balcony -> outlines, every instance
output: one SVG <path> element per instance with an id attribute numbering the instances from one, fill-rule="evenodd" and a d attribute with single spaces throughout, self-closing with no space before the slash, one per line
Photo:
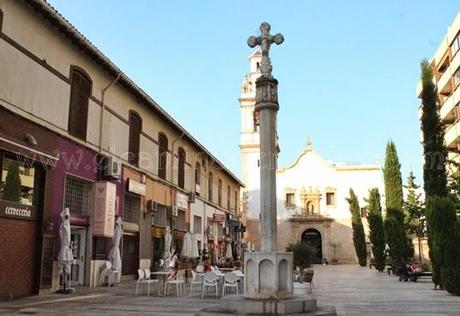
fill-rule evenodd
<path id="1" fill-rule="evenodd" d="M 440 117 L 443 123 L 451 124 L 455 122 L 456 118 L 456 111 L 458 111 L 459 110 L 455 108 L 459 105 L 460 99 L 460 89 L 456 89 L 453 94 L 450 95 L 445 101 L 442 105 L 440 111 Z"/>
<path id="2" fill-rule="evenodd" d="M 447 96 L 451 94 L 454 88 L 454 84 L 452 78 L 457 69 L 460 67 L 460 54 L 457 53 L 453 58 L 449 66 L 446 70 L 441 76 L 438 82 L 438 90 L 440 94 L 445 95 Z"/>
<path id="3" fill-rule="evenodd" d="M 459 142 L 460 140 L 460 121 L 458 121 L 446 128 L 445 137 L 445 142 L 448 150 L 451 151 L 457 151 L 460 144 Z"/>

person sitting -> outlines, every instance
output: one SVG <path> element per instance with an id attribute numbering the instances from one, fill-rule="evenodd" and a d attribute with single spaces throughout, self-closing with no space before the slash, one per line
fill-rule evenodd
<path id="1" fill-rule="evenodd" d="M 409 267 L 409 276 L 411 281 L 416 282 L 422 271 L 422 268 L 420 264 L 416 262 L 413 262 Z"/>
<path id="2" fill-rule="evenodd" d="M 179 266 L 179 262 L 178 257 L 176 252 L 175 252 L 169 264 L 170 273 L 169 273 L 167 278 L 168 280 L 172 280 L 175 279 Z"/>
<path id="3" fill-rule="evenodd" d="M 210 265 L 209 259 L 207 259 L 203 261 L 204 270 L 205 274 L 207 272 L 211 272 L 212 270 L 211 263 Z"/>
<path id="4" fill-rule="evenodd" d="M 399 277 L 399 281 L 403 281 L 407 282 L 409 279 L 409 267 L 405 264 L 403 260 L 400 260 L 397 267 L 396 272 L 396 273 Z"/>

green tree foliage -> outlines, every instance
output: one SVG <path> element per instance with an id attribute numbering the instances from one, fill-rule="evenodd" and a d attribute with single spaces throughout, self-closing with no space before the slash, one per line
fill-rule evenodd
<path id="1" fill-rule="evenodd" d="M 416 178 L 412 172 L 410 172 L 407 182 L 407 185 L 403 186 L 407 189 L 407 195 L 403 205 L 403 209 L 405 217 L 405 225 L 407 234 L 412 238 L 416 237 L 418 241 L 419 260 L 422 261 L 421 254 L 421 238 L 426 237 L 426 221 L 424 211 L 424 206 L 421 200 L 421 193 L 417 193 L 419 186 L 414 183 Z"/>
<path id="2" fill-rule="evenodd" d="M 433 82 L 433 74 L 430 66 L 427 60 L 421 62 L 421 79 L 422 83 L 421 106 L 422 111 L 421 126 L 423 137 L 423 150 L 425 162 L 424 165 L 424 188 L 426 196 L 448 196 L 447 185 L 446 163 L 447 151 L 444 142 L 444 130 L 440 119 L 436 87 Z"/>
<path id="3" fill-rule="evenodd" d="M 370 190 L 368 201 L 368 214 L 369 232 L 369 236 L 372 248 L 372 252 L 374 257 L 376 269 L 381 272 L 385 269 L 385 261 L 386 257 L 385 252 L 385 236 L 383 223 L 381 201 L 381 197 L 377 187 Z"/>
<path id="4" fill-rule="evenodd" d="M 21 200 L 21 182 L 19 170 L 19 165 L 16 161 L 9 164 L 8 171 L 5 182 L 5 186 L 2 198 L 6 200 L 19 203 Z"/>
<path id="5" fill-rule="evenodd" d="M 400 170 L 401 166 L 399 160 L 395 144 L 391 141 L 387 144 L 384 168 L 383 172 L 384 174 L 386 213 L 386 217 L 384 223 L 385 235 L 386 241 L 389 247 L 389 251 L 392 261 L 392 265 L 395 267 L 400 260 L 406 261 L 412 254 L 412 250 L 410 241 L 407 237 L 404 224 L 403 201 L 402 179 Z"/>
<path id="6" fill-rule="evenodd" d="M 359 204 L 358 199 L 356 195 L 352 189 L 350 189 L 350 196 L 347 200 L 349 205 L 350 212 L 352 216 L 352 220 L 353 240 L 356 253 L 360 266 L 366 266 L 367 262 L 367 254 L 365 237 L 364 228 L 362 222 Z"/>
<path id="7" fill-rule="evenodd" d="M 302 269 L 310 267 L 314 260 L 315 259 L 317 250 L 310 246 L 302 242 L 298 242 L 294 243 L 290 243 L 286 249 L 287 252 L 293 252 L 294 267 L 301 267 Z"/>
<path id="8" fill-rule="evenodd" d="M 455 205 L 451 198 L 447 197 L 432 196 L 427 199 L 427 207 L 426 212 L 430 238 L 431 242 L 431 254 L 436 263 L 436 270 L 433 264 L 433 282 L 440 285 L 445 288 L 448 292 L 456 295 L 460 295 L 460 249 L 458 246 L 460 239 L 460 224 L 457 219 Z"/>

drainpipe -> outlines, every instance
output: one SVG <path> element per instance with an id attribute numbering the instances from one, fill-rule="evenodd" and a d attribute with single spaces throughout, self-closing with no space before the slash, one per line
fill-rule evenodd
<path id="1" fill-rule="evenodd" d="M 110 88 L 119 80 L 121 76 L 121 72 L 118 72 L 117 77 L 104 88 L 102 89 L 101 102 L 101 110 L 100 121 L 99 140 L 99 152 L 102 152 L 103 140 L 102 142 L 103 134 L 103 125 L 105 114 L 105 102 L 104 104 L 105 99 L 105 95 L 106 91 Z"/>

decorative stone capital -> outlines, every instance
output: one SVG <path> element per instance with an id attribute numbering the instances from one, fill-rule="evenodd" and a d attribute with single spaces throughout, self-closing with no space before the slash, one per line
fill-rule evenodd
<path id="1" fill-rule="evenodd" d="M 265 108 L 269 108 L 277 112 L 279 108 L 277 91 L 278 81 L 271 77 L 267 77 L 261 76 L 256 81 L 256 101 L 255 110 L 258 111 Z"/>

